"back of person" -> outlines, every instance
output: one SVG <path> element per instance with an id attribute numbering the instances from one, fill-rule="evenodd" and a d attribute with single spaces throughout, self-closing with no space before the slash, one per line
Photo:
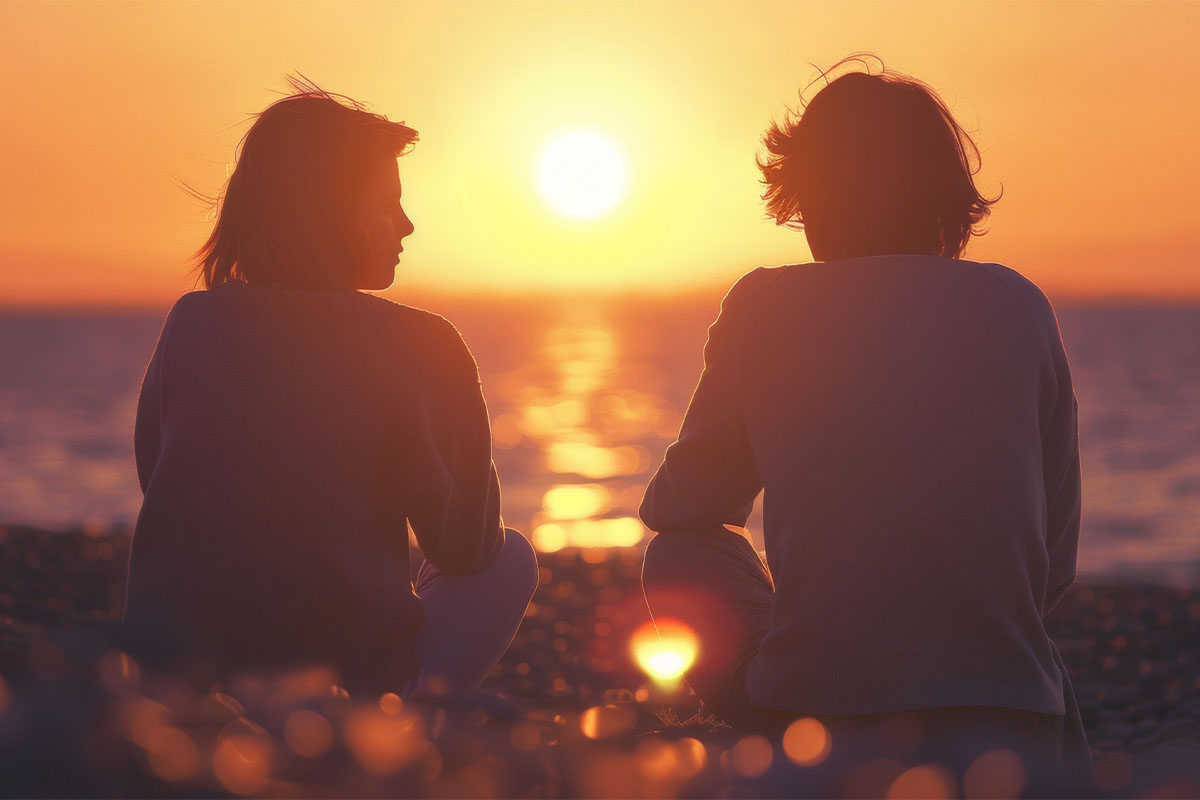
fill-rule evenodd
<path id="1" fill-rule="evenodd" d="M 174 640 L 181 649 L 199 647 L 219 664 L 248 665 L 314 661 L 344 665 L 351 673 L 387 674 L 394 651 L 413 642 L 422 625 L 422 611 L 411 589 L 406 521 L 430 464 L 418 437 L 432 431 L 431 400 L 444 403 L 449 386 L 465 390 L 474 379 L 474 365 L 450 325 L 436 316 L 355 292 L 314 292 L 230 283 L 185 296 L 169 316 L 148 382 L 141 428 L 145 436 L 138 449 L 146 485 L 131 561 L 126 628 L 157 640 Z M 144 439 L 161 430 L 157 448 Z"/>
<path id="2" fill-rule="evenodd" d="M 1046 493 L 1042 440 L 1059 402 L 1073 402 L 1052 314 L 1039 290 L 1007 268 L 930 256 L 897 255 L 809 264 L 751 273 L 736 290 L 745 322 L 737 400 L 764 491 L 764 539 L 776 591 L 775 616 L 748 677 L 750 696 L 763 705 L 829 714 L 855 714 L 938 706 L 989 705 L 1063 714 L 1062 682 L 1042 620 L 1044 598 L 1073 575 L 1073 563 L 1050 563 L 1047 546 Z M 731 295 L 726 313 L 738 313 Z"/>

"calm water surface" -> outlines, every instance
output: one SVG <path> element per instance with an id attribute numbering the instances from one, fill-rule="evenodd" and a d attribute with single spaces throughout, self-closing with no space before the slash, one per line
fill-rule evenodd
<path id="1" fill-rule="evenodd" d="M 529 533 L 538 547 L 636 545 L 646 533 L 635 516 L 642 488 L 674 436 L 701 367 L 701 349 L 719 297 L 678 300 L 581 301 L 445 301 L 428 304 L 457 323 L 477 357 L 492 417 L 506 522 Z M 1060 307 L 1059 314 L 1080 397 L 1084 492 L 1084 530 L 1080 555 L 1081 574 L 1200 583 L 1200 307 Z M 140 503 L 131 444 L 137 390 L 164 313 L 82 314 L 0 312 L 0 521 L 49 527 L 131 525 Z M 760 518 L 757 513 L 748 526 L 760 541 Z"/>

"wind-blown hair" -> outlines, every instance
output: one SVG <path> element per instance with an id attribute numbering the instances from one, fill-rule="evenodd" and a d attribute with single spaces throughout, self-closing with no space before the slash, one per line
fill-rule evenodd
<path id="1" fill-rule="evenodd" d="M 287 78 L 293 94 L 275 102 L 259 114 L 237 148 L 235 167 L 222 193 L 216 198 L 197 195 L 213 204 L 217 217 L 211 235 L 196 254 L 196 269 L 207 288 L 233 280 L 259 284 L 273 283 L 308 289 L 341 287 L 369 246 L 355 212 L 366 182 L 391 160 L 407 152 L 417 139 L 417 131 L 366 110 L 360 102 L 324 91 L 304 78 Z"/>
<path id="2" fill-rule="evenodd" d="M 822 260 L 901 253 L 921 253 L 959 257 L 971 236 L 983 234 L 980 225 L 999 196 L 988 200 L 975 187 L 973 177 L 980 168 L 979 150 L 936 93 L 922 81 L 882 69 L 882 63 L 873 56 L 856 55 L 843 60 L 821 76 L 828 83 L 796 112 L 788 112 L 782 122 L 773 122 L 762 138 L 767 154 L 756 159 L 763 176 L 765 208 L 778 224 L 805 230 L 815 257 Z M 846 64 L 867 65 L 872 58 L 882 71 L 877 74 L 854 72 L 829 80 L 830 73 Z"/>

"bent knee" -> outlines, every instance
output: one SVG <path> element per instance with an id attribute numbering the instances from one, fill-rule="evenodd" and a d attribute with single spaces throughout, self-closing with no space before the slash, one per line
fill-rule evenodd
<path id="1" fill-rule="evenodd" d="M 644 555 L 642 576 L 643 586 L 657 585 L 670 580 L 674 576 L 681 558 L 687 558 L 689 540 L 694 544 L 694 537 L 689 536 L 688 532 L 676 530 L 657 533 L 647 544 Z"/>
<path id="2" fill-rule="evenodd" d="M 505 539 L 497 562 L 503 565 L 503 571 L 511 577 L 512 584 L 527 600 L 531 598 L 538 585 L 538 567 L 536 553 L 530 542 L 517 529 L 505 528 Z"/>

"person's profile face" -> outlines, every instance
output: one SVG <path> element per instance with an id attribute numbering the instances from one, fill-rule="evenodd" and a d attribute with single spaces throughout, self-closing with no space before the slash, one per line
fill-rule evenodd
<path id="1" fill-rule="evenodd" d="M 356 272 L 355 289 L 385 290 L 393 283 L 399 255 L 403 251 L 402 240 L 414 231 L 414 227 L 401 205 L 401 187 L 396 159 L 391 158 L 377 170 L 364 188 L 356 215 L 363 232 L 367 247 Z"/>

